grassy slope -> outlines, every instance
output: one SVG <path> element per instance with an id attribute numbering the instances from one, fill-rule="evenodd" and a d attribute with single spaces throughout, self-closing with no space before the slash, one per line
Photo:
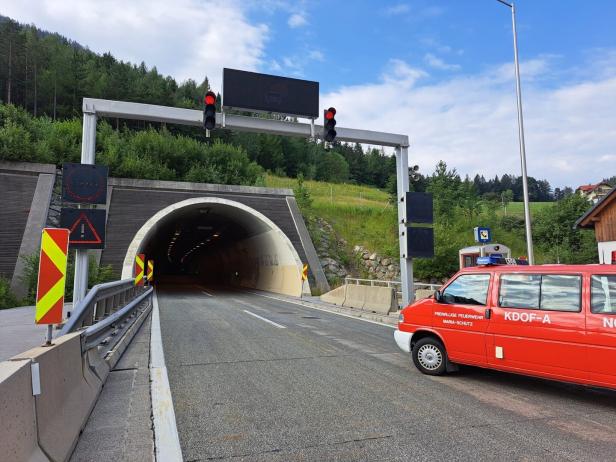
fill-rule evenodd
<path id="1" fill-rule="evenodd" d="M 507 215 L 514 216 L 522 218 L 524 217 L 524 206 L 523 202 L 512 202 L 507 205 Z M 553 205 L 553 202 L 530 202 L 531 210 L 531 216 L 538 211 L 550 206 Z M 504 212 L 501 208 L 500 215 L 504 215 Z"/>
<path id="2" fill-rule="evenodd" d="M 316 214 L 331 224 L 338 235 L 349 243 L 350 249 L 356 245 L 362 245 L 371 250 L 387 256 L 393 256 L 397 255 L 396 211 L 392 205 L 388 203 L 388 194 L 373 187 L 312 181 L 305 181 L 304 185 L 308 188 L 313 199 L 313 207 Z M 265 186 L 295 188 L 298 180 L 267 175 Z"/>
<path id="3" fill-rule="evenodd" d="M 305 185 L 309 190 L 314 201 L 313 207 L 317 215 L 329 222 L 339 236 L 349 243 L 349 253 L 355 245 L 361 245 L 372 251 L 384 256 L 396 257 L 398 253 L 398 246 L 396 225 L 397 219 L 397 211 L 388 201 L 388 194 L 373 187 L 312 181 L 305 181 Z M 517 256 L 526 254 L 526 244 L 521 234 L 500 229 L 494 229 L 496 240 L 512 248 L 513 254 Z M 267 175 L 266 186 L 275 187 L 294 188 L 297 184 L 297 180 Z M 523 202 L 513 202 L 507 206 L 507 215 L 523 218 Z M 553 205 L 549 202 L 531 203 L 531 215 L 541 209 Z M 468 245 L 473 245 L 472 228 L 468 230 Z M 543 262 L 543 255 L 535 249 L 537 262 Z M 504 215 L 502 208 L 497 214 Z"/>

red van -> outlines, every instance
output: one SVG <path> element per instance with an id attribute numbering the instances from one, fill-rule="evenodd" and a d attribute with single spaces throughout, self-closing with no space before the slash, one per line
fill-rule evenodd
<path id="1" fill-rule="evenodd" d="M 411 354 L 415 366 L 424 374 L 439 375 L 457 369 L 456 364 L 464 364 L 553 379 L 616 389 L 616 265 L 544 265 L 526 266 L 488 265 L 462 269 L 430 298 L 417 301 L 401 310 L 398 327 L 394 335 L 395 341 L 402 350 Z"/>

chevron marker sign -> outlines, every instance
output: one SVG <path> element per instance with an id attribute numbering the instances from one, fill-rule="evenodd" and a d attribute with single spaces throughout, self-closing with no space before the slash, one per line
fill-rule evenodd
<path id="1" fill-rule="evenodd" d="M 135 263 L 134 272 L 135 276 L 134 285 L 137 286 L 144 286 L 144 280 L 145 258 L 145 254 L 137 254 L 135 258 Z"/>
<path id="2" fill-rule="evenodd" d="M 154 261 L 152 260 L 148 260 L 147 263 L 147 276 L 146 278 L 149 284 L 153 282 L 154 270 Z"/>
<path id="3" fill-rule="evenodd" d="M 57 324 L 62 322 L 63 306 L 64 302 L 68 245 L 70 232 L 68 229 L 44 228 L 42 234 L 41 249 L 40 253 L 35 318 L 35 324 Z"/>

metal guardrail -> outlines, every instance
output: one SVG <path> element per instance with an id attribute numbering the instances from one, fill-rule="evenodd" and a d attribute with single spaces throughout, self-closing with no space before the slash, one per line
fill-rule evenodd
<path id="1" fill-rule="evenodd" d="M 71 315 L 58 335 L 62 335 L 82 330 L 82 342 L 85 351 L 105 343 L 113 349 L 111 338 L 122 338 L 118 334 L 132 325 L 131 321 L 137 318 L 139 314 L 149 307 L 154 288 L 150 287 L 135 287 L 133 278 L 96 285 L 92 288 L 85 297 L 72 311 Z"/>
<path id="2" fill-rule="evenodd" d="M 345 277 L 345 284 L 349 284 L 366 285 L 380 287 L 391 287 L 395 289 L 397 298 L 400 306 L 401 306 L 402 294 L 401 285 L 401 281 L 387 281 L 383 280 L 355 278 Z M 439 289 L 442 285 L 438 284 L 421 283 L 415 282 L 414 287 L 415 290 L 421 289 L 434 291 Z"/>

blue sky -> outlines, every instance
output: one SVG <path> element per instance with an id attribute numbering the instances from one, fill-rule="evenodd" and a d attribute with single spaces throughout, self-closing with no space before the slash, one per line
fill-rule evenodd
<path id="1" fill-rule="evenodd" d="M 223 66 L 316 80 L 321 84 L 321 106 L 336 106 L 338 125 L 408 134 L 411 140 L 410 161 L 427 174 L 441 158 L 462 174 L 491 176 L 520 172 L 518 149 L 510 10 L 495 0 L 439 1 L 416 0 L 400 1 L 177 0 L 0 0 L 0 14 L 68 36 L 97 52 L 111 51 L 119 59 L 142 62 L 176 78 L 201 80 L 207 73 L 214 88 L 219 90 Z M 529 175 L 550 180 L 553 186 L 576 186 L 616 175 L 616 2 L 605 0 L 579 1 L 519 0 L 517 10 Z"/>
<path id="2" fill-rule="evenodd" d="M 265 55 L 266 67 L 269 71 L 319 80 L 324 91 L 330 91 L 341 85 L 352 85 L 376 80 L 390 58 L 397 58 L 417 66 L 426 66 L 431 69 L 429 80 L 436 81 L 467 73 L 477 73 L 488 67 L 510 61 L 513 57 L 510 9 L 494 0 L 425 1 L 338 1 L 297 2 L 290 8 L 272 8 L 272 4 L 258 2 L 248 13 L 253 22 L 267 24 L 271 29 Z M 522 0 L 517 5 L 518 30 L 521 59 L 552 55 L 562 69 L 576 65 L 588 58 L 588 54 L 597 49 L 616 46 L 616 3 L 612 1 L 536 1 Z M 295 23 L 289 24 L 292 14 L 303 18 Z M 284 65 L 285 58 L 298 66 Z M 561 79 L 574 78 L 562 74 Z"/>

